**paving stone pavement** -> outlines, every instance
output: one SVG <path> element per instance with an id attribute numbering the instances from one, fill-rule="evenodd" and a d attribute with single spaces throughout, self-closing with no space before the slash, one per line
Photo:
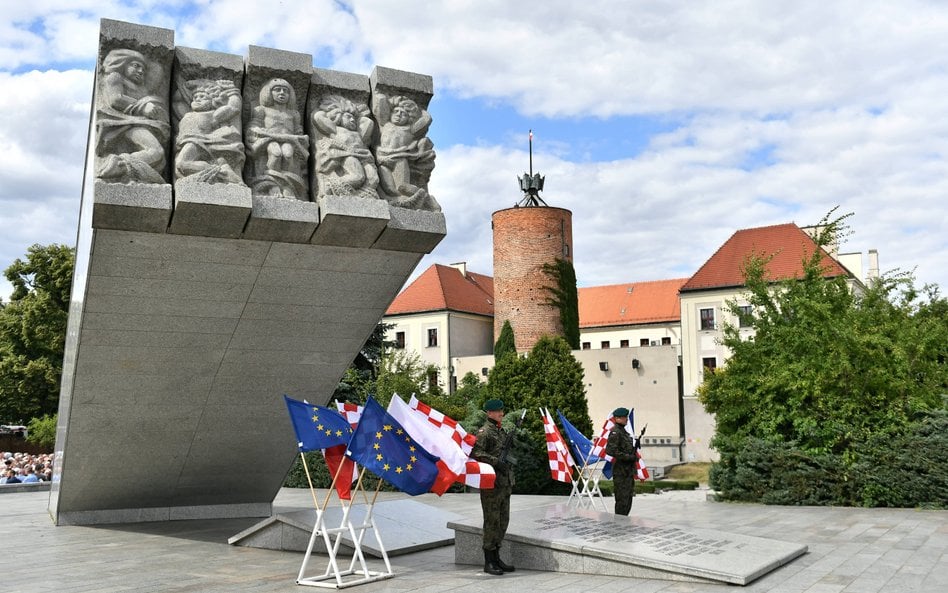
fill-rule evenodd
<path id="1" fill-rule="evenodd" d="M 745 587 L 520 570 L 500 577 L 486 575 L 475 567 L 454 564 L 453 546 L 390 558 L 396 577 L 350 588 L 359 592 L 423 593 L 456 592 L 526 593 L 530 591 L 568 593 L 617 591 L 687 593 L 760 593 L 948 593 L 948 511 L 767 506 L 706 501 L 705 492 L 636 496 L 632 514 L 683 525 L 804 543 L 810 552 Z M 297 592 L 311 590 L 295 584 L 303 554 L 229 546 L 226 539 L 255 523 L 258 519 L 202 520 L 86 527 L 53 525 L 47 512 L 49 492 L 13 492 L 0 494 L 0 593 L 61 592 Z M 477 494 L 452 494 L 440 498 L 428 494 L 414 499 L 467 516 L 480 516 Z M 310 491 L 282 489 L 275 502 L 276 512 L 312 507 Z M 513 496 L 512 511 L 563 500 L 555 497 Z M 382 499 L 398 498 L 401 494 L 382 493 Z"/>

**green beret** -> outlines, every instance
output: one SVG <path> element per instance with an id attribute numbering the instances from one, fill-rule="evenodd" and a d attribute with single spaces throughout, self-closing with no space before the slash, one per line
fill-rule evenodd
<path id="1" fill-rule="evenodd" d="M 613 412 L 613 417 L 629 417 L 629 410 L 624 407 L 618 407 Z"/>
<path id="2" fill-rule="evenodd" d="M 483 409 L 486 411 L 498 411 L 504 409 L 504 404 L 502 400 L 496 399 L 491 399 L 486 401 Z"/>

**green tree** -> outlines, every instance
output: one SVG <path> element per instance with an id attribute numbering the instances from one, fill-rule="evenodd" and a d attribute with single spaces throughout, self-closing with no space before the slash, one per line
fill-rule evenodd
<path id="1" fill-rule="evenodd" d="M 767 279 L 767 257 L 755 256 L 745 263 L 746 286 L 753 311 L 753 338 L 744 338 L 736 327 L 725 325 L 723 343 L 732 353 L 725 367 L 707 375 L 698 393 L 707 410 L 715 415 L 717 427 L 713 443 L 722 457 L 711 479 L 714 486 L 729 485 L 735 491 L 752 492 L 749 464 L 760 468 L 769 464 L 752 461 L 768 449 L 759 443 L 772 444 L 771 464 L 797 462 L 825 470 L 836 463 L 834 479 L 845 490 L 854 478 L 848 474 L 862 459 L 865 442 L 891 442 L 914 430 L 914 424 L 944 406 L 941 396 L 948 381 L 945 362 L 948 352 L 948 306 L 933 287 L 926 288 L 927 302 L 915 288 L 909 275 L 889 274 L 862 290 L 852 291 L 844 277 L 825 277 L 826 255 L 816 249 L 803 263 L 803 277 L 774 284 Z M 815 243 L 828 246 L 844 230 L 842 217 L 834 220 L 824 219 Z M 838 500 L 859 500 L 863 496 L 838 490 L 831 495 Z M 731 304 L 732 313 L 738 313 L 736 303 Z"/>
<path id="2" fill-rule="evenodd" d="M 571 261 L 559 258 L 553 263 L 544 264 L 542 269 L 554 284 L 546 288 L 551 296 L 546 303 L 559 309 L 561 323 L 565 340 L 572 349 L 580 349 L 580 342 L 578 296 L 575 271 Z"/>
<path id="3" fill-rule="evenodd" d="M 25 260 L 17 259 L 3 272 L 14 289 L 9 303 L 0 308 L 0 417 L 12 421 L 20 421 L 57 412 L 72 276 L 75 260 L 74 248 L 54 244 L 49 246 L 34 245 L 29 248 Z"/>
<path id="4" fill-rule="evenodd" d="M 333 399 L 341 401 L 348 401 L 364 403 L 368 395 L 375 392 L 375 383 L 379 373 L 381 362 L 385 352 L 392 349 L 393 343 L 385 340 L 385 333 L 394 326 L 380 321 L 376 326 L 362 348 L 344 374 L 333 393 Z"/>
<path id="5" fill-rule="evenodd" d="M 520 447 L 515 452 L 517 462 L 515 491 L 519 493 L 564 493 L 564 485 L 552 481 L 549 472 L 543 426 L 538 410 L 545 407 L 555 415 L 558 409 L 584 434 L 591 435 L 592 426 L 585 397 L 582 366 L 573 356 L 570 348 L 564 339 L 557 337 L 542 337 L 526 357 L 506 357 L 498 361 L 490 373 L 487 390 L 483 395 L 484 400 L 491 397 L 502 399 L 508 412 L 507 421 L 512 421 L 514 416 L 519 416 L 518 410 L 526 409 L 528 412 L 522 428 Z"/>
<path id="6" fill-rule="evenodd" d="M 382 359 L 378 377 L 375 383 L 375 392 L 373 396 L 383 407 L 387 406 L 393 395 L 397 393 L 405 399 L 414 394 L 421 400 L 427 403 L 443 396 L 444 391 L 434 379 L 438 374 L 438 368 L 434 365 L 425 363 L 417 353 L 400 350 L 393 350 L 385 354 Z"/>
<path id="7" fill-rule="evenodd" d="M 27 440 L 40 446 L 52 451 L 55 445 L 57 422 L 57 414 L 51 415 L 46 414 L 39 418 L 35 418 L 31 419 L 28 425 L 28 431 Z"/>
<path id="8" fill-rule="evenodd" d="M 495 360 L 499 360 L 505 356 L 517 354 L 515 343 L 515 336 L 509 320 L 505 320 L 500 333 L 494 347 L 494 354 Z"/>

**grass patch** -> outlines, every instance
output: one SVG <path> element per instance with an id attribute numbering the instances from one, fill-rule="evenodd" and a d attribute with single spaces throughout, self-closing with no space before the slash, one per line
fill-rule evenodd
<path id="1" fill-rule="evenodd" d="M 684 480 L 695 481 L 705 485 L 708 485 L 708 476 L 711 464 L 707 462 L 693 462 L 674 466 L 667 471 L 664 478 L 670 480 Z"/>

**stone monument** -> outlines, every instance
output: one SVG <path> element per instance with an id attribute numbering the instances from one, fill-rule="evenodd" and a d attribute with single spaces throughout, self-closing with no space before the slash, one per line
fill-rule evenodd
<path id="1" fill-rule="evenodd" d="M 427 189 L 435 155 L 428 137 L 431 77 L 378 67 L 368 76 L 313 68 L 310 55 L 252 46 L 246 58 L 174 45 L 173 31 L 104 19 L 101 24 L 87 178 L 81 206 L 77 255 L 64 364 L 56 448 L 57 464 L 48 507 L 57 524 L 88 524 L 197 518 L 270 516 L 272 501 L 298 453 L 282 395 L 325 404 L 348 366 L 416 265 L 446 235 L 444 215 Z"/>

